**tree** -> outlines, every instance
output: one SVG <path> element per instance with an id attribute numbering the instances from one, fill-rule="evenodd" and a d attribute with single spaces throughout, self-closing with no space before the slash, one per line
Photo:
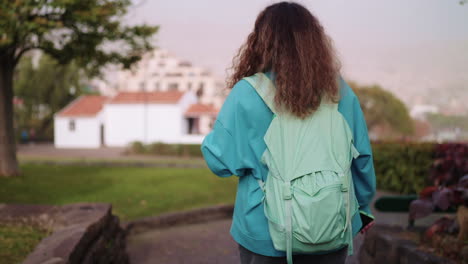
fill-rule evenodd
<path id="1" fill-rule="evenodd" d="M 66 64 L 73 60 L 79 66 L 85 68 L 89 73 L 98 74 L 101 67 L 109 63 L 121 64 L 124 68 L 128 68 L 140 59 L 142 54 L 152 48 L 150 38 L 159 28 L 145 25 L 131 26 L 126 26 L 121 23 L 131 4 L 131 0 L 0 0 L 0 175 L 7 176 L 19 175 L 19 170 L 16 155 L 13 124 L 13 76 L 17 65 L 21 57 L 30 50 L 38 49 L 54 58 L 61 64 Z"/>
<path id="2" fill-rule="evenodd" d="M 413 132 L 413 122 L 404 103 L 396 97 L 390 92 L 383 89 L 379 85 L 367 86 L 360 86 L 355 83 L 351 82 L 350 85 L 358 97 L 366 119 L 367 126 L 370 131 L 379 126 L 382 126 L 390 129 L 402 135 L 411 135 Z"/>
<path id="3" fill-rule="evenodd" d="M 64 65 L 60 65 L 53 59 L 46 55 L 41 55 L 36 67 L 33 64 L 33 58 L 30 56 L 23 57 L 20 61 L 16 69 L 14 89 L 15 95 L 22 99 L 23 104 L 19 109 L 15 109 L 15 125 L 18 131 L 25 130 L 34 129 L 38 138 L 44 138 L 51 139 L 53 136 L 53 115 L 81 94 L 85 84 L 86 77 L 83 71 L 74 62 Z"/>

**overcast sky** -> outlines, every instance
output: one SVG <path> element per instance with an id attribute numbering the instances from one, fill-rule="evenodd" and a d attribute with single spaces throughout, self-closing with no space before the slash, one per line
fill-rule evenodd
<path id="1" fill-rule="evenodd" d="M 406 100 L 417 101 L 417 94 L 433 93 L 446 89 L 458 91 L 461 95 L 468 95 L 468 5 L 460 6 L 457 0 L 395 0 L 387 1 L 365 0 L 352 1 L 346 0 L 303 0 L 298 2 L 304 4 L 323 24 L 327 32 L 333 39 L 343 65 L 343 73 L 345 78 L 364 84 L 377 83 L 395 92 L 400 97 Z M 161 29 L 156 38 L 156 45 L 172 52 L 182 59 L 187 59 L 197 65 L 206 67 L 224 78 L 226 68 L 230 66 L 232 58 L 251 30 L 258 13 L 269 4 L 278 1 L 258 0 L 147 0 L 131 11 L 128 17 L 128 23 L 146 23 L 160 25 Z"/>

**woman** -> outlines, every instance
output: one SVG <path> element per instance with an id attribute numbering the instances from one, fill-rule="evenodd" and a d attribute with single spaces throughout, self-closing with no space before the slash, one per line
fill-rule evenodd
<path id="1" fill-rule="evenodd" d="M 357 98 L 351 89 L 339 76 L 339 65 L 330 42 L 318 20 L 305 8 L 297 3 L 281 2 L 268 7 L 260 13 L 255 23 L 254 31 L 250 35 L 234 61 L 233 73 L 228 84 L 232 89 L 222 108 L 212 131 L 205 139 L 202 145 L 202 152 L 209 167 L 217 176 L 224 177 L 236 175 L 239 179 L 231 231 L 231 235 L 239 245 L 241 263 L 285 263 L 285 252 L 276 250 L 272 242 L 262 202 L 263 193 L 257 180 L 266 180 L 269 168 L 260 161 L 266 149 L 264 137 L 273 119 L 273 112 L 265 103 L 250 83 L 243 78 L 259 73 L 265 73 L 275 84 L 274 102 L 277 108 L 298 118 L 305 119 L 316 111 L 324 99 L 338 104 L 338 109 L 352 132 L 353 143 L 360 155 L 352 161 L 351 170 L 354 187 L 360 214 L 355 214 L 352 218 L 352 232 L 354 236 L 360 231 L 365 231 L 372 219 L 369 204 L 375 192 L 375 177 L 370 144 L 365 121 Z M 294 254 L 294 263 L 344 263 L 347 255 L 346 248 L 338 248 L 318 254 Z M 367 225 L 363 227 L 363 218 Z"/>

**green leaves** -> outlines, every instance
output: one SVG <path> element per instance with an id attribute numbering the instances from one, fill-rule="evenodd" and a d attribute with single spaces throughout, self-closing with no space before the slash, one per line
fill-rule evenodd
<path id="1" fill-rule="evenodd" d="M 435 145 L 431 143 L 402 143 L 393 142 L 389 143 L 372 143 L 373 155 L 378 189 L 383 190 L 391 191 L 403 194 L 408 194 L 417 193 L 427 185 L 430 168 L 434 160 L 434 156 Z"/>
<path id="2" fill-rule="evenodd" d="M 57 112 L 82 93 L 86 77 L 82 69 L 79 69 L 75 63 L 70 63 L 66 65 L 60 65 L 53 59 L 46 55 L 42 55 L 38 62 L 37 68 L 33 66 L 32 58 L 28 57 L 24 57 L 17 66 L 17 70 L 14 88 L 14 93 L 24 101 L 24 106 L 15 110 L 15 121 L 19 129 L 34 129 L 37 133 L 38 137 L 51 139 L 53 136 L 53 114 Z"/>
<path id="3" fill-rule="evenodd" d="M 13 51 L 16 63 L 24 52 L 33 49 L 40 49 L 64 65 L 72 60 L 81 66 L 87 68 L 95 75 L 99 73 L 101 67 L 107 63 L 120 64 L 127 68 L 140 59 L 142 54 L 152 49 L 151 38 L 157 31 L 158 27 L 145 25 L 129 26 L 123 25 L 122 20 L 132 2 L 127 0 L 50 0 L 46 1 L 34 0 L 26 0 L 22 1 L 1 1 L 0 6 L 0 55 Z M 118 47 L 113 49 L 108 48 L 112 46 Z"/>
<path id="4" fill-rule="evenodd" d="M 411 135 L 414 129 L 412 120 L 404 103 L 390 92 L 383 89 L 379 85 L 367 86 L 359 86 L 354 83 L 350 83 L 350 84 L 360 101 L 369 130 L 380 127 L 400 135 Z"/>

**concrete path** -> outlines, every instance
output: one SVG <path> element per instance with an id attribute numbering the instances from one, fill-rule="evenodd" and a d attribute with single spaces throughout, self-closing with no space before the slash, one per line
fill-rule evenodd
<path id="1" fill-rule="evenodd" d="M 47 143 L 30 143 L 28 144 L 19 144 L 17 147 L 19 156 L 31 157 L 54 158 L 121 158 L 124 154 L 125 148 L 116 148 L 104 147 L 96 149 L 84 149 L 69 148 L 71 149 L 63 148 L 55 148 L 53 144 Z"/>
<path id="2" fill-rule="evenodd" d="M 231 219 L 227 220 L 220 220 L 208 223 L 187 225 L 188 226 L 170 228 L 161 230 L 156 230 L 130 237 L 127 242 L 127 251 L 130 257 L 131 264 L 155 264 L 160 263 L 189 264 L 209 264 L 213 263 L 232 264 L 240 264 L 239 259 L 237 245 L 232 239 L 228 232 L 231 224 Z M 355 240 L 355 247 L 359 248 L 362 242 L 362 237 L 359 235 Z M 347 264 L 358 264 L 355 256 L 348 258 Z"/>
<path id="3" fill-rule="evenodd" d="M 116 165 L 123 166 L 124 164 L 142 166 L 146 165 L 148 166 L 152 165 L 157 166 L 163 164 L 172 164 L 185 165 L 188 167 L 195 167 L 206 168 L 204 160 L 200 157 L 175 157 L 167 156 L 147 155 L 127 154 L 125 148 L 111 147 L 103 147 L 96 149 L 79 149 L 55 148 L 53 144 L 44 143 L 38 144 L 19 144 L 17 153 L 20 161 L 23 162 L 45 164 L 81 165 L 91 164 Z"/>
<path id="4" fill-rule="evenodd" d="M 146 232 L 129 238 L 127 242 L 127 248 L 130 258 L 131 264 L 149 264 L 162 263 L 185 264 L 219 263 L 230 264 L 239 263 L 237 251 L 237 245 L 229 235 L 229 231 L 231 220 L 220 220 L 212 222 L 199 224 L 194 224 L 181 227 L 176 227 Z"/>
<path id="5" fill-rule="evenodd" d="M 131 264 L 169 263 L 178 264 L 209 264 L 213 263 L 232 264 L 239 264 L 239 259 L 238 254 L 237 245 L 232 239 L 229 233 L 231 223 L 231 219 L 227 219 L 197 224 L 179 226 L 163 229 L 156 229 L 146 232 L 134 235 L 129 237 L 127 243 L 127 250 L 130 257 Z M 403 213 L 381 213 L 374 210 L 374 214 L 376 217 L 376 223 L 402 226 L 407 227 L 407 214 Z M 347 258 L 347 264 L 357 264 L 359 263 L 357 254 L 363 241 L 364 236 L 360 234 L 354 240 L 355 255 Z M 441 215 L 436 215 L 416 222 L 417 225 L 428 225 Z M 389 193 L 380 192 L 376 195 L 376 199 Z"/>

